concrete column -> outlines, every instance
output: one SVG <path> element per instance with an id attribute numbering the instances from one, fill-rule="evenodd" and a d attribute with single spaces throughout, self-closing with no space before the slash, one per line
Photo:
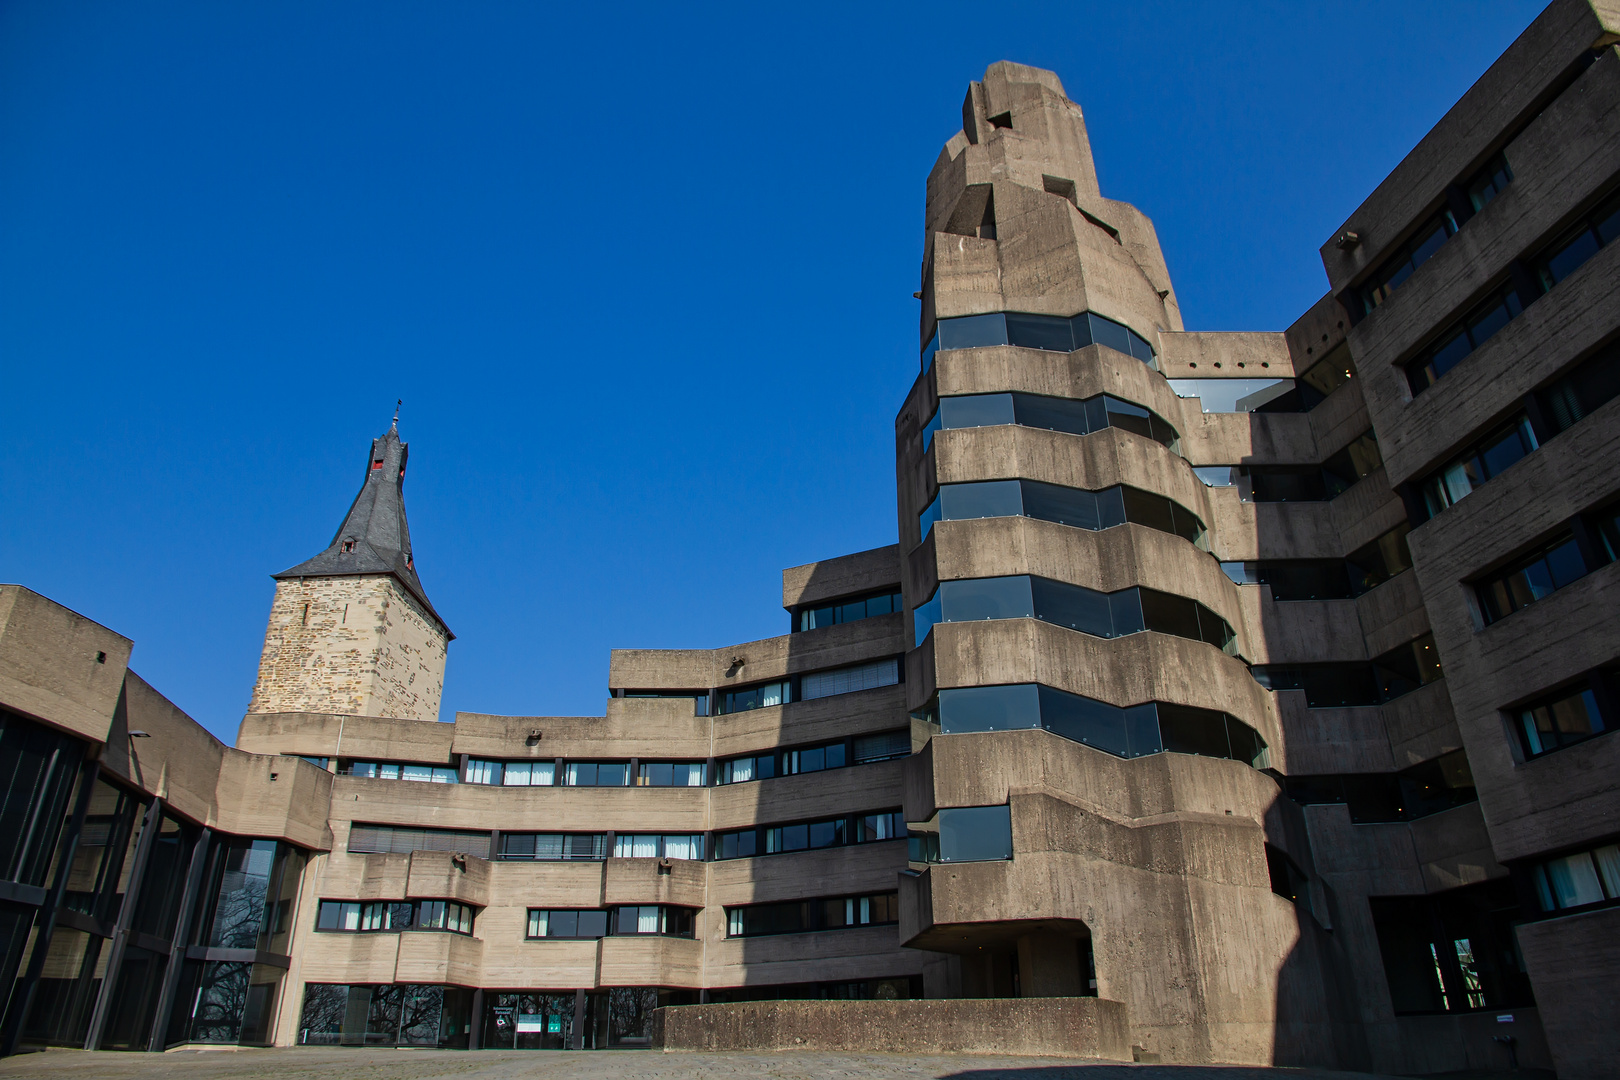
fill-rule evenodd
<path id="1" fill-rule="evenodd" d="M 162 800 L 154 795 L 149 801 L 139 826 L 140 830 L 133 859 L 109 948 L 109 954 L 84 1044 L 86 1050 L 98 1050 L 118 982 L 131 925 L 156 835 L 161 831 Z"/>
<path id="2" fill-rule="evenodd" d="M 485 1003 L 485 990 L 477 987 L 472 994 L 468 1050 L 480 1050 L 484 1007 Z"/>
<path id="3" fill-rule="evenodd" d="M 172 934 L 170 955 L 147 1049 L 152 1052 L 160 1052 L 165 1048 L 169 1022 L 183 969 L 186 947 L 191 928 L 191 918 L 198 894 L 212 835 L 211 830 L 205 827 L 199 833 L 193 844 L 180 904 Z"/>
<path id="4" fill-rule="evenodd" d="M 574 1015 L 572 1030 L 570 1040 L 570 1049 L 583 1049 L 586 1006 L 586 993 L 585 989 L 578 989 L 575 994 Z"/>

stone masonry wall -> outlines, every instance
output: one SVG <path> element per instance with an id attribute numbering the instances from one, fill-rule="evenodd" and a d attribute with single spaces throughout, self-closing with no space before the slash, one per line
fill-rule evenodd
<path id="1" fill-rule="evenodd" d="M 389 576 L 279 580 L 272 605 L 258 677 L 248 712 L 320 712 L 437 721 L 442 693 L 448 639 L 432 618 Z"/>

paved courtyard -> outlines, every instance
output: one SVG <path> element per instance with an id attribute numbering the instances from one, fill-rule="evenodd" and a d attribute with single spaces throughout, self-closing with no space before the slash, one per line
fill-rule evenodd
<path id="1" fill-rule="evenodd" d="M 55 1050 L 0 1059 L 0 1078 L 49 1078 L 53 1080 L 224 1080 L 271 1077 L 281 1080 L 504 1080 L 539 1078 L 546 1080 L 824 1080 L 842 1078 L 866 1080 L 1373 1080 L 1373 1074 L 1304 1069 L 1090 1064 L 1069 1059 L 974 1056 L 907 1056 L 851 1053 L 662 1053 L 650 1051 L 561 1052 L 557 1051 L 456 1051 L 284 1049 L 133 1054 Z"/>

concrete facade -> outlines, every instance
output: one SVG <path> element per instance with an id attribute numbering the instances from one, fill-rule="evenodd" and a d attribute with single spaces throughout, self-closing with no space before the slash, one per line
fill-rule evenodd
<path id="1" fill-rule="evenodd" d="M 784 570 L 787 635 L 711 650 L 615 650 L 601 717 L 438 715 L 449 633 L 418 579 L 403 508 L 406 449 L 394 429 L 372 442 L 361 492 L 325 551 L 278 575 L 258 682 L 234 749 L 221 747 L 126 669 L 130 642 L 17 586 L 0 587 L 0 729 L 68 856 L 27 830 L 0 888 L 6 1043 L 134 1047 L 203 1043 L 556 1047 L 649 1046 L 996 1050 L 1186 1063 L 1318 1065 L 1408 1074 L 1553 1066 L 1563 1078 L 1604 1076 L 1618 1048 L 1601 1006 L 1620 957 L 1620 786 L 1615 783 L 1616 621 L 1620 293 L 1607 209 L 1620 185 L 1620 14 L 1604 3 L 1557 0 L 1322 247 L 1330 291 L 1283 333 L 1186 330 L 1151 220 L 1100 191 L 1082 113 L 1053 73 L 1004 61 L 975 82 L 925 188 L 918 373 L 895 417 L 897 544 Z M 1510 428 L 1519 449 L 1467 455 Z M 1554 571 L 1531 567 L 1543 549 L 1565 552 Z"/>

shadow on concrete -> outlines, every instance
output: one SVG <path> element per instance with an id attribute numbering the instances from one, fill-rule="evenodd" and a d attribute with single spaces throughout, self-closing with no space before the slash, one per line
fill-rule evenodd
<path id="1" fill-rule="evenodd" d="M 1040 1066 L 974 1069 L 940 1075 L 939 1080 L 1280 1080 L 1283 1076 L 1293 1080 L 1394 1080 L 1387 1074 L 1338 1071 L 1312 1068 L 1306 1069 L 1267 1067 L 1177 1065 L 1151 1064 L 1116 1065 L 1100 1063 L 1093 1065 Z"/>

